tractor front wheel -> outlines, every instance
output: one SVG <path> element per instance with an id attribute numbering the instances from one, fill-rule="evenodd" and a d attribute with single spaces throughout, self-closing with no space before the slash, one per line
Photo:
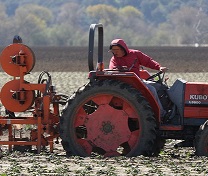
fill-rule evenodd
<path id="1" fill-rule="evenodd" d="M 103 80 L 87 84 L 72 95 L 64 110 L 63 111 L 60 122 L 60 135 L 62 139 L 62 144 L 67 153 L 71 155 L 89 156 L 93 153 L 97 153 L 106 156 L 117 156 L 121 155 L 128 156 L 134 156 L 141 155 L 150 156 L 154 155 L 154 146 L 156 138 L 156 123 L 153 112 L 149 104 L 139 91 L 125 83 L 114 80 Z"/>
<path id="2" fill-rule="evenodd" d="M 196 155 L 201 156 L 208 156 L 208 121 L 207 121 L 202 125 L 201 125 L 197 133 L 196 132 L 195 141 L 195 145 Z"/>

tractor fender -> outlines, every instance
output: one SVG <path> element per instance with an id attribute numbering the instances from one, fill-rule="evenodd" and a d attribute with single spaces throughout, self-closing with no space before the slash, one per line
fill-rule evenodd
<path id="1" fill-rule="evenodd" d="M 89 75 L 89 78 L 92 80 L 96 78 L 97 79 L 115 79 L 126 83 L 132 86 L 142 93 L 142 94 L 147 100 L 152 108 L 155 115 L 156 120 L 159 124 L 160 120 L 160 109 L 158 104 L 150 90 L 147 87 L 143 82 L 141 78 L 140 78 L 133 72 L 128 72 L 110 71 L 103 71 L 101 72 L 91 71 Z"/>

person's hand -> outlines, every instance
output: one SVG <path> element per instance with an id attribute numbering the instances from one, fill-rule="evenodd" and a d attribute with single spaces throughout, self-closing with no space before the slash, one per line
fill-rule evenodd
<path id="1" fill-rule="evenodd" d="M 169 69 L 166 67 L 160 67 L 160 71 L 164 72 L 164 73 Z"/>
<path id="2" fill-rule="evenodd" d="M 118 70 L 118 67 L 116 66 L 114 66 L 112 70 Z"/>
<path id="3" fill-rule="evenodd" d="M 128 67 L 126 66 L 122 66 L 121 69 L 123 71 L 128 71 Z"/>
<path id="4" fill-rule="evenodd" d="M 114 66 L 113 70 L 126 71 L 128 71 L 128 67 L 126 66 L 121 66 L 117 67 L 119 66 L 115 67 Z"/>

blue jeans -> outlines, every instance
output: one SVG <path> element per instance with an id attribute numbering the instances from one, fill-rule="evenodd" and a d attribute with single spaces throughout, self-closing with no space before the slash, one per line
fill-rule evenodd
<path id="1" fill-rule="evenodd" d="M 163 107 L 158 96 L 157 92 L 155 87 L 150 84 L 155 84 L 155 83 L 151 81 L 147 81 L 143 80 L 143 82 L 151 92 L 155 98 L 155 99 L 157 102 L 159 106 L 160 110 L 160 116 L 163 117 L 164 116 L 166 112 Z"/>

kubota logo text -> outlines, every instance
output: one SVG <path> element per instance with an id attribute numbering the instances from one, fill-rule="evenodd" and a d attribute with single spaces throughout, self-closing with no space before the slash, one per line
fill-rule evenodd
<path id="1" fill-rule="evenodd" d="M 208 100 L 208 95 L 190 95 L 190 100 Z"/>

